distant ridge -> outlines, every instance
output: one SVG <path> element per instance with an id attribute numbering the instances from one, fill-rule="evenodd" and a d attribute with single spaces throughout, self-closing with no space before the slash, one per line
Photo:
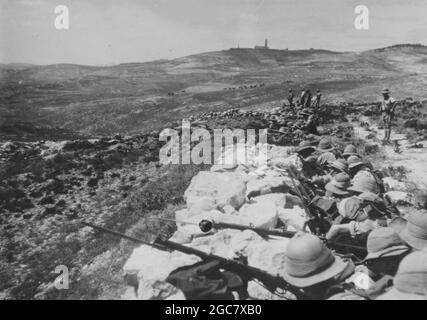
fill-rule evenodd
<path id="1" fill-rule="evenodd" d="M 279 49 L 271 48 L 265 49 L 243 48 L 229 48 L 221 50 L 206 52 L 196 53 L 185 56 L 172 59 L 160 59 L 138 62 L 124 62 L 115 64 L 101 65 L 89 65 L 69 63 L 62 63 L 42 65 L 27 63 L 12 63 L 0 64 L 0 68 L 21 69 L 36 67 L 56 66 L 91 67 L 97 67 L 101 68 L 103 67 L 126 66 L 135 66 L 145 64 L 165 63 L 196 56 L 203 55 L 213 54 L 221 52 L 229 52 L 234 51 L 247 52 L 276 53 L 302 54 L 325 53 L 334 54 L 349 53 L 356 52 L 354 51 L 337 51 L 326 49 L 313 48 L 305 49 Z M 427 48 L 427 46 L 420 43 L 409 43 L 405 44 L 397 44 L 380 48 L 364 50 L 360 52 L 380 52 L 392 49 L 410 48 L 421 49 Z"/>

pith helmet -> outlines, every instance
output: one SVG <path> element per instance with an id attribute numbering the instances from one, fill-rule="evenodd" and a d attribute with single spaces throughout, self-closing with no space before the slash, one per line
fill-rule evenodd
<path id="1" fill-rule="evenodd" d="M 399 265 L 397 273 L 393 281 L 394 287 L 386 293 L 376 299 L 381 300 L 427 300 L 427 250 L 412 252 L 404 258 Z"/>
<path id="2" fill-rule="evenodd" d="M 299 153 L 305 150 L 310 150 L 314 152 L 315 150 L 315 148 L 313 147 L 309 141 L 302 141 L 299 145 L 297 149 L 295 150 Z"/>
<path id="3" fill-rule="evenodd" d="M 289 241 L 286 251 L 285 258 L 285 268 L 284 279 L 292 285 L 302 288 L 311 286 L 328 280 L 344 272 L 348 266 L 348 262 L 343 261 L 341 258 L 334 255 L 319 238 L 311 234 L 305 234 L 296 236 Z"/>
<path id="4" fill-rule="evenodd" d="M 330 167 L 337 169 L 339 171 L 343 172 L 347 172 L 348 170 L 348 166 L 347 162 L 343 159 L 338 159 L 336 160 L 330 164 Z"/>
<path id="5" fill-rule="evenodd" d="M 364 164 L 363 162 L 358 156 L 352 155 L 347 160 L 348 165 L 349 169 L 356 168 L 354 167 L 360 166 Z"/>
<path id="6" fill-rule="evenodd" d="M 338 173 L 340 174 L 335 175 L 333 179 L 327 185 L 326 183 L 325 189 L 330 192 L 334 194 L 341 195 L 347 195 L 350 193 L 346 190 L 350 185 L 350 178 L 347 174 L 343 173 Z"/>
<path id="7" fill-rule="evenodd" d="M 334 148 L 331 143 L 329 139 L 321 139 L 318 146 L 318 150 L 324 152 L 330 151 L 334 150 Z"/>
<path id="8" fill-rule="evenodd" d="M 365 258 L 365 260 L 377 259 L 383 257 L 396 256 L 404 253 L 410 250 L 403 242 L 396 231 L 391 228 L 386 227 L 374 229 L 369 235 L 367 241 L 367 246 L 368 254 Z"/>
<path id="9" fill-rule="evenodd" d="M 377 189 L 378 189 L 376 181 L 374 178 L 366 175 L 357 175 L 353 181 L 353 182 L 352 186 L 348 188 L 348 190 L 362 193 L 366 192 L 377 193 Z"/>
<path id="10" fill-rule="evenodd" d="M 359 156 L 358 151 L 357 153 L 357 149 L 354 145 L 350 144 L 346 146 L 343 153 L 343 156 Z"/>
<path id="11" fill-rule="evenodd" d="M 409 215 L 406 227 L 400 234 L 401 238 L 408 244 L 412 247 L 418 250 L 422 250 L 422 249 L 427 247 L 427 212 L 415 212 Z"/>

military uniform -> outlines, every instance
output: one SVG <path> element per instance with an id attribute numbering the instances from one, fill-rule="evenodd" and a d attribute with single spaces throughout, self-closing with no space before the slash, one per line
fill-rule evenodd
<path id="1" fill-rule="evenodd" d="M 392 121 L 394 117 L 394 115 L 396 104 L 396 100 L 390 96 L 389 97 L 390 92 L 388 89 L 384 89 L 386 90 L 383 90 L 384 100 L 382 101 L 381 110 L 382 121 L 384 126 L 385 134 L 384 138 L 384 142 L 387 143 L 390 141 L 391 129 Z"/>

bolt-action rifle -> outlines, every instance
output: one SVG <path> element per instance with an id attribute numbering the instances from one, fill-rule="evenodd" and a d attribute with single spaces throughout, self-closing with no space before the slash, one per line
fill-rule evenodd
<path id="1" fill-rule="evenodd" d="M 149 219 L 164 221 L 168 221 L 177 223 L 182 224 L 189 224 L 198 225 L 202 232 L 207 233 L 214 229 L 218 230 L 225 229 L 242 230 L 240 231 L 249 230 L 253 231 L 263 237 L 274 236 L 288 238 L 292 238 L 298 232 L 286 230 L 282 228 L 258 228 L 251 225 L 244 225 L 228 223 L 220 222 L 216 222 L 212 220 L 202 220 L 198 223 L 182 221 L 172 219 L 153 217 Z M 317 236 L 328 246 L 334 248 L 338 247 L 358 250 L 367 252 L 365 247 L 343 243 L 331 241 L 322 236 Z"/>
<path id="2" fill-rule="evenodd" d="M 159 237 L 151 242 L 136 238 L 122 233 L 89 223 L 83 222 L 84 225 L 102 232 L 108 233 L 133 242 L 148 245 L 160 250 L 169 251 L 178 251 L 187 254 L 195 255 L 206 261 L 219 261 L 220 268 L 235 273 L 249 281 L 253 279 L 259 281 L 271 292 L 276 293 L 280 289 L 291 293 L 299 300 L 306 300 L 310 298 L 300 289 L 291 285 L 281 277 L 278 275 L 273 275 L 263 270 L 247 265 L 243 263 L 205 252 L 171 241 L 162 239 Z"/>

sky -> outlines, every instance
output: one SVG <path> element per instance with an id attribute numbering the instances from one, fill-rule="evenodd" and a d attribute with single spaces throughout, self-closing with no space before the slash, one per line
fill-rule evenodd
<path id="1" fill-rule="evenodd" d="M 267 37 L 270 47 L 278 49 L 298 49 L 319 48 L 340 51 L 360 51 L 402 43 L 418 43 L 427 44 L 427 0 L 192 0 L 0 0 L 0 63 L 29 63 L 40 64 L 73 63 L 91 65 L 104 65 L 128 62 L 140 62 L 161 59 L 171 59 L 197 53 L 227 49 L 231 47 L 251 47 L 262 44 Z M 54 22 L 57 15 L 54 11 L 57 5 L 66 5 L 69 9 L 69 30 L 56 30 Z M 355 7 L 359 5 L 365 5 L 369 10 L 369 30 L 357 30 L 353 24 L 356 18 Z"/>

